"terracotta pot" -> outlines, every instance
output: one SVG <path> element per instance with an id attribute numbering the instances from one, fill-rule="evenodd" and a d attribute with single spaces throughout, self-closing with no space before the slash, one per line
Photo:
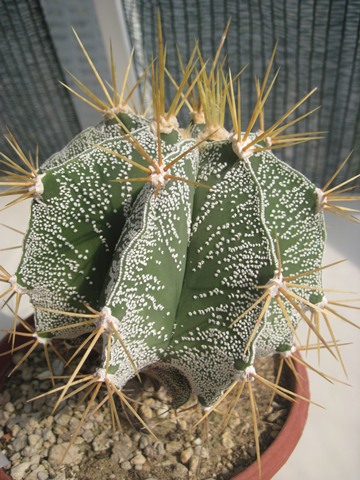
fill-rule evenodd
<path id="1" fill-rule="evenodd" d="M 286 462 L 295 448 L 302 434 L 307 419 L 309 403 L 304 400 L 299 399 L 292 404 L 289 414 L 279 434 L 269 447 L 261 456 L 262 475 L 261 480 L 270 480 L 280 469 Z M 301 380 L 301 385 L 295 382 L 295 378 L 293 377 L 292 391 L 306 398 L 310 398 L 309 381 L 306 368 L 297 362 L 294 362 L 297 371 Z M 256 461 L 239 474 L 234 476 L 232 480 L 259 480 L 258 466 Z M 5 382 L 7 373 L 11 370 L 11 354 L 1 357 L 0 368 L 0 390 Z M 7 337 L 0 342 L 0 352 L 6 351 L 10 348 Z M 3 468 L 0 468 L 0 480 L 12 480 L 10 476 L 6 474 Z M 15 344 L 17 346 L 29 340 L 27 337 L 17 337 Z"/>

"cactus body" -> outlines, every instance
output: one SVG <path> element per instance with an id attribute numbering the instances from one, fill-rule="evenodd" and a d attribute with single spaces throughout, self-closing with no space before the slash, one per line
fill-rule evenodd
<path id="1" fill-rule="evenodd" d="M 268 152 L 258 152 L 244 160 L 237 156 L 230 141 L 210 141 L 186 155 L 170 169 L 174 176 L 205 184 L 208 188 L 196 187 L 182 181 L 168 180 L 155 196 L 153 183 L 130 182 L 116 183 L 112 180 L 140 177 L 142 172 L 134 166 L 116 157 L 115 153 L 130 157 L 145 166 L 144 160 L 127 140 L 119 125 L 103 125 L 103 136 L 89 135 L 87 131 L 67 148 L 62 162 L 56 157 L 51 158 L 40 171 L 43 190 L 41 197 L 33 203 L 29 230 L 25 240 L 25 251 L 16 274 L 18 284 L 27 291 L 35 307 L 37 328 L 43 336 L 77 336 L 93 330 L 97 324 L 57 330 L 59 326 L 79 323 L 79 318 L 54 312 L 86 312 L 85 303 L 113 322 L 118 336 L 105 328 L 103 335 L 112 337 L 110 351 L 105 350 L 99 373 L 106 368 L 117 388 L 121 389 L 136 372 L 152 366 L 170 382 L 189 384 L 203 405 L 212 405 L 227 387 L 252 364 L 256 355 L 271 354 L 293 346 L 292 332 L 278 304 L 272 301 L 252 338 L 263 304 L 259 303 L 235 324 L 231 324 L 255 303 L 262 292 L 257 287 L 272 281 L 278 269 L 277 237 L 283 276 L 296 275 L 321 266 L 324 238 L 323 214 L 316 209 L 316 188 L 307 179 Z M 165 166 L 194 145 L 195 140 L 183 139 L 180 133 L 162 134 L 161 153 Z M 140 118 L 132 122 L 131 134 L 153 159 L 158 157 L 156 136 L 149 125 Z M 301 316 L 285 298 L 284 304 L 295 328 Z M 300 290 L 294 292 L 312 303 L 321 302 L 321 293 L 314 291 L 304 296 Z M 318 270 L 304 279 L 308 285 L 321 286 Z M 104 151 L 98 147 L 104 147 L 114 152 Z"/>

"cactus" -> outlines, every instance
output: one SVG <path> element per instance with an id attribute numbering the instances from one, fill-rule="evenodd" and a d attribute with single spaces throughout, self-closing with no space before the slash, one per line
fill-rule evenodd
<path id="1" fill-rule="evenodd" d="M 112 65 L 113 89 L 106 87 L 80 40 L 80 45 L 104 92 L 105 100 L 96 97 L 79 80 L 75 80 L 82 93 L 72 91 L 104 114 L 100 124 L 81 133 L 63 149 L 38 166 L 38 153 L 35 160 L 25 154 L 11 132 L 7 139 L 21 163 L 2 154 L 2 163 L 6 168 L 1 183 L 10 187 L 1 195 L 16 195 L 10 206 L 31 197 L 31 214 L 18 269 L 11 274 L 1 267 L 0 280 L 8 284 L 2 297 L 16 296 L 14 317 L 22 323 L 29 340 L 30 352 L 40 343 L 47 352 L 61 338 L 76 348 L 70 360 L 80 358 L 65 385 L 60 389 L 59 404 L 74 385 L 93 392 L 91 403 L 104 385 L 109 399 L 118 396 L 136 416 L 136 411 L 122 392 L 127 381 L 141 372 L 148 372 L 158 377 L 172 394 L 174 407 L 179 407 L 195 394 L 207 417 L 233 388 L 260 378 L 253 367 L 257 356 L 281 354 L 286 361 L 298 360 L 293 355 L 297 324 L 304 320 L 319 342 L 341 360 L 337 340 L 326 341 L 320 329 L 320 318 L 330 313 L 321 280 L 323 251 L 325 242 L 324 208 L 350 218 L 349 211 L 334 204 L 344 184 L 330 188 L 346 159 L 322 190 L 300 173 L 281 161 L 273 152 L 279 148 L 321 138 L 319 132 L 282 135 L 284 131 L 313 112 L 286 121 L 315 90 L 306 95 L 269 128 L 264 127 L 264 106 L 275 79 L 269 82 L 275 49 L 262 82 L 256 81 L 257 101 L 246 129 L 242 126 L 240 82 L 222 71 L 218 58 L 225 34 L 209 70 L 196 47 L 186 67 L 182 62 L 183 78 L 179 85 L 169 76 L 177 91 L 168 109 L 164 101 L 165 57 L 161 32 L 159 28 L 159 59 L 151 65 L 153 93 L 153 118 L 132 110 L 124 93 L 127 75 L 121 93 L 116 90 L 115 69 Z M 94 375 L 79 377 L 83 365 L 94 347 L 102 350 L 101 360 Z M 26 293 L 34 307 L 34 327 L 18 317 L 20 300 Z M 180 128 L 175 117 L 183 107 L 190 109 L 191 121 L 187 129 Z M 234 127 L 230 133 L 224 127 L 225 113 L 228 109 Z M 284 394 L 278 386 L 273 385 L 275 392 Z"/>

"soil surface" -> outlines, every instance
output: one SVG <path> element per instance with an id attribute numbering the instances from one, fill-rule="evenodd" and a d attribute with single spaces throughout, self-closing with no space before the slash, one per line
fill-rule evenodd
<path id="1" fill-rule="evenodd" d="M 204 415 L 193 399 L 176 411 L 171 406 L 171 400 L 162 386 L 146 377 L 142 377 L 142 384 L 137 381 L 130 382 L 125 389 L 128 401 L 144 420 L 153 434 L 149 433 L 125 405 L 118 404 L 117 409 L 122 431 L 112 429 L 112 417 L 108 403 L 93 412 L 105 394 L 99 393 L 97 402 L 84 421 L 77 436 L 73 435 L 80 423 L 91 396 L 91 391 L 85 399 L 83 391 L 62 402 L 56 412 L 52 412 L 59 392 L 41 397 L 29 403 L 29 399 L 47 392 L 52 389 L 43 355 L 40 350 L 29 358 L 9 379 L 0 395 L 0 451 L 10 460 L 6 471 L 16 480 L 65 480 L 69 479 L 88 480 L 178 480 L 190 479 L 203 480 L 228 480 L 256 460 L 253 422 L 247 383 L 238 401 L 239 386 L 204 420 L 200 422 Z M 272 391 L 258 381 L 250 382 L 256 399 L 259 435 L 261 450 L 266 449 L 279 432 L 288 414 L 289 402 L 277 396 L 272 400 Z M 262 377 L 275 382 L 277 359 L 266 358 L 256 361 L 256 372 Z M 57 364 L 56 368 L 64 375 L 70 373 L 61 371 L 61 365 Z M 22 354 L 16 354 L 14 361 L 18 362 Z M 56 379 L 56 386 L 61 386 L 64 382 Z M 66 447 L 68 452 L 63 460 Z"/>

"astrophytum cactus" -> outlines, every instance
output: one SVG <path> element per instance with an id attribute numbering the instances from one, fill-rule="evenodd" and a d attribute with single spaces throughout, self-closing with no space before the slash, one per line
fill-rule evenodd
<path id="1" fill-rule="evenodd" d="M 136 409 L 121 392 L 131 378 L 145 371 L 157 376 L 171 392 L 174 406 L 179 407 L 195 394 L 207 416 L 236 385 L 251 387 L 253 379 L 261 379 L 253 366 L 256 357 L 280 353 L 289 364 L 298 357 L 293 356 L 295 330 L 300 321 L 305 322 L 323 346 L 341 359 L 335 337 L 328 343 L 320 330 L 320 318 L 327 319 L 333 310 L 325 296 L 321 278 L 325 234 L 323 209 L 347 216 L 349 212 L 333 204 L 344 185 L 330 187 L 345 161 L 323 189 L 318 188 L 302 174 L 277 158 L 275 149 L 319 138 L 319 132 L 283 135 L 284 131 L 313 112 L 288 120 L 290 116 L 314 91 L 309 93 L 270 127 L 264 127 L 264 107 L 275 80 L 269 81 L 275 49 L 262 82 L 256 81 L 257 101 L 246 129 L 242 123 L 240 81 L 217 65 L 223 38 L 214 61 L 210 64 L 205 63 L 197 46 L 186 66 L 182 62 L 183 79 L 179 85 L 168 75 L 177 90 L 169 107 L 165 105 L 164 87 L 166 70 L 162 36 L 159 32 L 159 55 L 149 68 L 152 79 L 152 117 L 142 111 L 138 114 L 129 105 L 132 92 L 125 98 L 126 75 L 121 93 L 117 92 L 113 65 L 113 89 L 107 88 L 79 39 L 80 45 L 104 92 L 104 100 L 95 96 L 79 80 L 74 79 L 82 93 L 71 91 L 104 114 L 104 119 L 95 127 L 83 131 L 63 149 L 38 166 L 38 153 L 35 161 L 27 157 L 11 133 L 6 137 L 21 162 L 3 155 L 1 162 L 6 168 L 1 184 L 10 188 L 1 194 L 17 196 L 8 206 L 31 198 L 31 214 L 18 269 L 10 274 L 2 267 L 0 280 L 9 284 L 1 297 L 15 296 L 15 320 L 22 295 L 28 295 L 34 308 L 34 326 L 20 319 L 25 333 L 16 333 L 29 337 L 30 352 L 40 343 L 47 353 L 62 338 L 75 349 L 71 357 L 73 368 L 65 385 L 59 391 L 58 406 L 75 384 L 78 390 L 90 388 L 92 402 L 104 385 L 109 399 L 116 395 L 137 415 Z M 86 360 L 95 348 L 103 350 L 95 374 L 79 376 Z M 181 108 L 190 109 L 191 121 L 187 129 L 180 128 L 176 118 Z M 234 126 L 230 132 L 224 126 L 227 111 Z"/>

